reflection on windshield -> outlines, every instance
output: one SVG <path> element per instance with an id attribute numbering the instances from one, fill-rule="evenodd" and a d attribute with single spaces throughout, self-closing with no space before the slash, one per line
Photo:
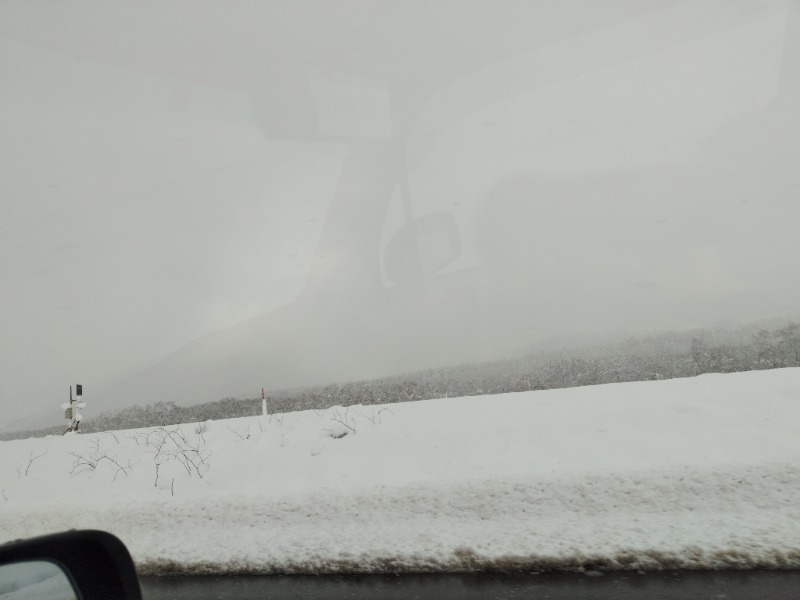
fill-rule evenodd
<path id="1" fill-rule="evenodd" d="M 12 298 L 30 318 L 41 313 L 72 317 L 43 317 L 47 331 L 72 336 L 89 315 L 105 326 L 81 332 L 98 381 L 125 370 L 135 378 L 100 386 L 108 407 L 127 405 L 145 387 L 182 402 L 217 399 L 268 383 L 273 388 L 341 381 L 515 355 L 562 336 L 685 328 L 727 319 L 754 319 L 783 309 L 782 298 L 799 293 L 796 281 L 779 275 L 790 268 L 797 203 L 792 200 L 798 74 L 796 3 L 757 1 L 744 10 L 720 2 L 664 2 L 627 6 L 620 2 L 543 11 L 475 2 L 460 8 L 411 2 L 384 12 L 266 2 L 249 16 L 190 10 L 199 33 L 176 41 L 168 31 L 186 16 L 173 8 L 162 13 L 164 27 L 132 54 L 122 42 L 148 14 L 145 9 L 103 9 L 106 22 L 126 21 L 116 42 L 85 26 L 83 13 L 54 9 L 70 27 L 55 27 L 47 14 L 20 7 L 2 27 L 4 52 L 32 65 L 4 101 L 9 118 L 3 126 L 18 143 L 5 178 L 22 193 L 10 195 L 5 244 L 24 247 L 25 290 L 79 285 L 85 296 L 120 309 L 137 333 L 109 343 L 105 332 L 116 328 L 117 314 L 95 311 L 93 302 L 62 301 L 58 310 Z M 452 248 L 457 238 L 458 255 L 417 277 L 392 278 L 390 270 L 418 270 L 432 248 Z M 453 224 L 423 236 L 408 233 L 437 214 Z M 44 179 L 33 176 L 27 156 L 58 166 Z M 33 369 L 17 353 L 6 357 L 17 373 Z M 17 269 L 19 253 L 4 253 L 6 274 Z M 62 93 L 48 97 L 35 92 L 54 80 Z M 20 337 L 22 319 L 7 318 L 9 331 Z M 41 243 L 26 242 L 34 226 L 42 232 Z M 162 367 L 161 357 L 193 340 Z M 208 365 L 198 374 L 193 367 L 202 358 Z M 59 385 L 67 374 L 52 372 Z"/>

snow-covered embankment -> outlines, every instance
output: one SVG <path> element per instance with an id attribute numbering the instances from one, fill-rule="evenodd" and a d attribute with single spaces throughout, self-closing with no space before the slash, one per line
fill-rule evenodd
<path id="1" fill-rule="evenodd" d="M 0 442 L 0 541 L 72 528 L 98 528 L 113 532 L 127 544 L 142 572 L 348 572 L 498 569 L 800 567 L 800 368 L 653 382 L 631 383 L 547 391 L 292 413 L 268 419 L 257 417 L 149 429 Z"/>

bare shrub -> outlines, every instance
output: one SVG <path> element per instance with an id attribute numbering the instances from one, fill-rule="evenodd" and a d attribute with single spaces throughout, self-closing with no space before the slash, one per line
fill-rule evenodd
<path id="1" fill-rule="evenodd" d="M 367 420 L 374 425 L 382 423 L 381 417 L 382 413 L 386 412 L 393 415 L 393 411 L 388 408 L 384 407 L 377 411 L 373 408 L 371 412 L 371 416 L 366 415 L 359 412 L 355 412 L 356 415 L 363 418 Z"/>
<path id="2" fill-rule="evenodd" d="M 226 425 L 226 428 L 237 436 L 240 440 L 244 441 L 250 438 L 250 426 L 248 426 L 246 434 L 242 434 L 237 431 Z"/>
<path id="3" fill-rule="evenodd" d="M 202 479 L 210 466 L 207 461 L 211 455 L 211 451 L 207 449 L 205 439 L 200 433 L 193 442 L 188 439 L 179 425 L 172 428 L 158 427 L 148 432 L 138 434 L 143 443 L 152 455 L 155 471 L 154 488 L 158 485 L 160 469 L 163 464 L 170 463 L 176 463 L 182 466 L 190 477 L 194 475 Z"/>
<path id="4" fill-rule="evenodd" d="M 113 480 L 114 482 L 120 473 L 127 476 L 137 463 L 132 463 L 129 458 L 124 465 L 114 454 L 110 454 L 108 450 L 104 451 L 101 450 L 100 443 L 98 438 L 92 438 L 89 442 L 91 449 L 88 455 L 72 453 L 74 460 L 70 475 L 74 477 L 88 471 L 95 471 L 102 464 L 107 463 L 114 471 L 114 476 Z"/>
<path id="5" fill-rule="evenodd" d="M 356 423 L 354 418 L 350 416 L 350 406 L 342 410 L 340 407 L 335 407 L 331 414 L 331 420 L 340 424 L 347 428 L 351 433 L 356 434 Z"/>
<path id="6" fill-rule="evenodd" d="M 37 455 L 34 455 L 32 450 L 29 454 L 29 458 L 27 464 L 23 470 L 22 466 L 18 466 L 17 469 L 18 476 L 28 476 L 31 467 L 34 462 L 38 459 L 45 455 L 49 450 L 49 446 L 45 451 Z"/>

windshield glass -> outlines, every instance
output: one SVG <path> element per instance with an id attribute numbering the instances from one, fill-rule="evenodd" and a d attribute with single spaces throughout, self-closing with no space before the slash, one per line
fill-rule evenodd
<path id="1" fill-rule="evenodd" d="M 46 488 L 30 478 L 40 465 L 72 483 L 104 481 L 93 502 L 142 490 L 141 506 L 185 493 L 201 504 L 206 493 L 255 493 L 267 485 L 239 472 L 224 446 L 288 453 L 271 475 L 272 494 L 321 494 L 323 489 L 370 495 L 380 486 L 398 486 L 410 506 L 439 497 L 435 487 L 413 494 L 407 486 L 432 484 L 458 463 L 451 489 L 463 494 L 468 481 L 565 476 L 570 496 L 591 485 L 607 489 L 617 451 L 631 470 L 666 469 L 663 481 L 678 481 L 674 470 L 690 464 L 704 499 L 727 477 L 739 477 L 738 459 L 771 461 L 764 472 L 776 475 L 797 452 L 782 389 L 798 390 L 796 373 L 767 380 L 694 378 L 698 375 L 794 367 L 800 364 L 798 251 L 800 122 L 800 3 L 792 1 L 448 1 L 276 0 L 264 2 L 4 2 L 0 9 L 0 175 L 3 215 L 0 225 L 2 432 L 11 437 L 82 432 L 49 442 L 8 442 L 8 475 L 22 487 L 8 499 L 26 503 Z M 466 556 L 527 555 L 504 546 L 491 550 L 447 537 L 444 564 L 467 564 Z M 148 552 L 144 540 L 162 539 L 119 525 L 139 564 L 158 572 L 168 555 Z M 221 562 L 280 571 L 303 560 L 276 552 L 266 567 L 243 549 Z M 637 397 L 664 398 L 664 411 L 660 430 L 635 403 Z M 732 418 L 699 450 L 689 432 L 713 429 L 717 410 Z M 319 458 L 345 447 L 346 475 Z M 633 534 L 615 540 L 614 561 L 633 543 L 652 547 Z M 755 416 L 752 397 L 774 398 L 774 413 Z M 724 526 L 709 553 L 737 548 Z M 546 552 L 603 552 L 576 542 Z M 419 452 L 398 458 L 405 430 Z M 396 403 L 428 400 L 406 415 Z M 206 424 L 233 417 L 257 419 L 243 424 Z M 370 552 L 377 547 L 354 542 L 349 552 Z M 343 564 L 320 550 L 320 565 Z M 413 556 L 420 544 L 406 539 L 403 551 Z M 74 523 L 59 512 L 49 523 Z M 311 495 L 290 501 L 309 508 Z"/>

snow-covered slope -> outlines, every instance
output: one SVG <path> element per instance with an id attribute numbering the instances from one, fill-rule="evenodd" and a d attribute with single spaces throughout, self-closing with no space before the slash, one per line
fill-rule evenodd
<path id="1" fill-rule="evenodd" d="M 109 433 L 0 442 L 0 540 L 74 528 L 99 528 L 113 532 L 127 544 L 142 572 L 298 572 L 577 568 L 752 567 L 800 566 L 800 368 L 557 390 L 293 413 L 271 418 L 258 417 Z"/>

